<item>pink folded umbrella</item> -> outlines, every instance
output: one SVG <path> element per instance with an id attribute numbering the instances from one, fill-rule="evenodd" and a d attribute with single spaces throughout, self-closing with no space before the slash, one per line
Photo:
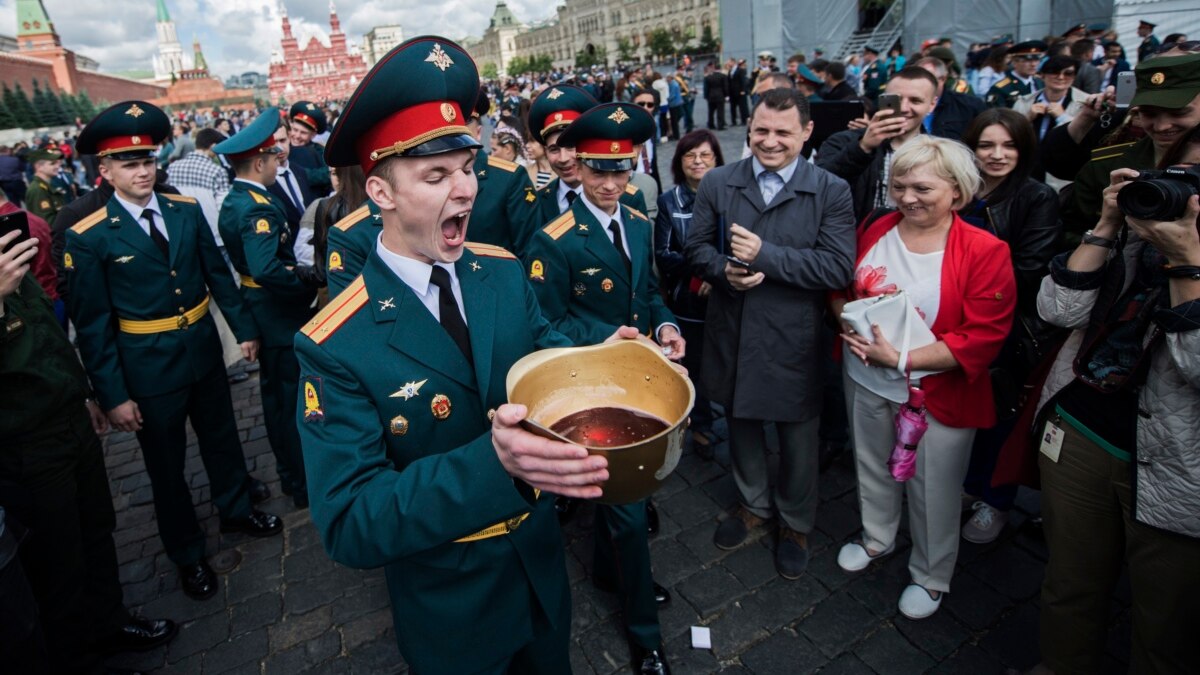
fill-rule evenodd
<path id="1" fill-rule="evenodd" d="M 889 468 L 894 479 L 899 482 L 907 481 L 915 475 L 916 467 L 916 452 L 918 445 L 928 428 L 924 403 L 925 394 L 918 385 L 909 384 L 909 400 L 902 405 L 895 417 L 895 444 L 888 462 Z"/>

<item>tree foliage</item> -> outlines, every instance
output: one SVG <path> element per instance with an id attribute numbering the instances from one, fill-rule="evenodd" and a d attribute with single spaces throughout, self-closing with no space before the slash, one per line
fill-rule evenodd
<path id="1" fill-rule="evenodd" d="M 715 53 L 719 51 L 719 42 L 715 39 L 711 25 L 704 25 L 697 49 L 698 53 L 707 54 Z"/>
<path id="2" fill-rule="evenodd" d="M 651 55 L 658 58 L 666 57 L 675 53 L 675 47 L 674 40 L 670 32 L 665 29 L 659 28 L 651 32 L 647 44 L 648 49 Z"/>
<path id="3" fill-rule="evenodd" d="M 484 79 L 495 80 L 498 76 L 498 70 L 497 65 L 493 62 L 487 62 L 482 64 L 479 70 L 480 77 Z"/>
<path id="4" fill-rule="evenodd" d="M 630 39 L 622 37 L 617 40 L 618 56 L 619 61 L 624 62 L 628 62 L 633 60 L 635 55 L 635 49 Z"/>
<path id="5" fill-rule="evenodd" d="M 587 49 L 580 50 L 576 55 L 574 61 L 576 67 L 585 69 L 594 66 L 606 66 L 607 56 L 604 46 L 595 46 L 590 53 Z"/>

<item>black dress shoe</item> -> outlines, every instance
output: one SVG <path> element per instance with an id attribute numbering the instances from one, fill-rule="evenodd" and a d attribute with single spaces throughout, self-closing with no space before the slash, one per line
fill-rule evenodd
<path id="1" fill-rule="evenodd" d="M 579 500 L 567 497 L 559 496 L 555 497 L 554 506 L 560 524 L 564 525 L 570 522 L 573 518 L 579 506 Z"/>
<path id="2" fill-rule="evenodd" d="M 115 632 L 97 639 L 94 644 L 98 650 L 105 653 L 130 652 L 142 652 L 151 650 L 165 644 L 174 638 L 178 632 L 178 625 L 173 621 L 164 619 L 152 620 L 134 616 L 130 618 L 129 622 Z"/>
<path id="3" fill-rule="evenodd" d="M 655 535 L 659 532 L 660 526 L 660 519 L 657 509 L 652 500 L 648 499 L 646 503 L 647 529 L 649 535 Z"/>
<path id="4" fill-rule="evenodd" d="M 638 675 L 670 675 L 671 670 L 667 662 L 662 644 L 656 649 L 652 650 L 633 644 L 631 647 L 633 672 Z"/>
<path id="5" fill-rule="evenodd" d="M 663 605 L 669 603 L 672 597 L 668 589 L 654 581 L 653 588 L 656 605 Z M 616 594 L 619 590 L 614 583 L 606 579 L 599 577 L 593 577 L 593 586 L 599 591 Z"/>
<path id="6" fill-rule="evenodd" d="M 220 532 L 225 533 L 242 533 L 257 537 L 267 537 L 276 535 L 283 530 L 282 520 L 277 516 L 253 509 L 249 515 L 241 518 L 222 520 L 220 524 Z"/>
<path id="7" fill-rule="evenodd" d="M 252 504 L 260 504 L 270 499 L 271 492 L 268 486 L 263 481 L 249 476 L 248 481 L 248 491 Z"/>
<path id="8" fill-rule="evenodd" d="M 204 560 L 191 565 L 179 565 L 179 576 L 183 592 L 189 597 L 196 600 L 205 600 L 212 597 L 218 590 L 219 582 L 215 573 Z"/>

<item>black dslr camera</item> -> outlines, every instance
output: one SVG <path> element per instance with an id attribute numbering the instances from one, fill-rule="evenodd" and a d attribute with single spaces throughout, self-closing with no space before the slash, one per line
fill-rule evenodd
<path id="1" fill-rule="evenodd" d="M 1158 221 L 1171 221 L 1182 217 L 1186 210 L 1187 203 L 1190 197 L 1200 193 L 1200 166 L 1192 167 L 1173 167 L 1159 171 L 1141 171 L 1136 179 L 1121 189 L 1117 196 L 1118 207 L 1125 215 L 1140 219 Z"/>

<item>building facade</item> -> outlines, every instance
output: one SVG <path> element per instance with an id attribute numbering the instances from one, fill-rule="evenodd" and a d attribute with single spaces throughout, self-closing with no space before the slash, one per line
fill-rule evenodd
<path id="1" fill-rule="evenodd" d="M 482 73 L 492 70 L 487 65 L 494 66 L 499 76 L 508 75 L 507 66 L 517 54 L 517 40 L 521 34 L 527 31 L 528 27 L 517 19 L 507 7 L 505 2 L 502 0 L 497 3 L 488 28 L 480 39 L 467 41 L 464 46 L 475 61 Z"/>
<path id="2" fill-rule="evenodd" d="M 403 42 L 404 38 L 402 26 L 398 25 L 386 25 L 375 27 L 363 36 L 363 43 L 362 54 L 368 60 L 368 65 L 372 66 L 389 51 Z"/>
<path id="3" fill-rule="evenodd" d="M 649 47 L 651 34 L 660 28 L 671 34 L 677 44 L 687 42 L 681 53 L 686 53 L 697 46 L 707 25 L 716 39 L 720 31 L 719 0 L 565 0 L 550 19 L 523 26 L 513 39 L 513 55 L 525 58 L 548 55 L 556 68 L 571 68 L 580 52 L 603 56 L 606 63 L 615 64 L 620 57 L 622 40 L 629 46 L 629 58 L 621 61 L 645 62 L 651 59 Z"/>
<path id="4" fill-rule="evenodd" d="M 164 86 L 177 79 L 180 73 L 185 70 L 182 47 L 178 40 L 175 24 L 171 19 L 164 0 L 157 0 L 156 13 L 156 32 L 158 44 L 158 52 L 154 58 L 154 76 L 155 82 Z"/>
<path id="5" fill-rule="evenodd" d="M 330 23 L 329 46 L 324 45 L 315 37 L 310 37 L 306 45 L 302 48 L 292 33 L 286 10 L 280 2 L 282 36 L 279 50 L 273 52 L 269 69 L 269 90 L 272 103 L 308 100 L 322 102 L 347 100 L 369 69 L 366 59 L 356 50 L 351 50 L 341 29 L 335 6 L 330 2 Z"/>

